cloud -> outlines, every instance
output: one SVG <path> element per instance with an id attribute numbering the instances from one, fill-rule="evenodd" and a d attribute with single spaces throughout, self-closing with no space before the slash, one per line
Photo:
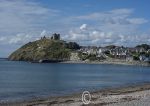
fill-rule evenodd
<path id="1" fill-rule="evenodd" d="M 143 32 L 141 26 L 150 22 L 142 17 L 138 17 L 134 16 L 135 9 L 123 8 L 100 12 L 94 12 L 87 14 L 73 16 L 69 14 L 65 15 L 65 11 L 56 10 L 46 7 L 34 0 L 28 1 L 30 0 L 1 0 L 0 3 L 0 46 L 4 44 L 3 49 L 4 51 L 6 47 L 10 48 L 16 48 L 30 41 L 36 40 L 43 36 L 49 36 L 53 33 L 61 33 L 63 40 L 75 41 L 83 45 L 98 45 L 96 46 L 103 45 L 114 44 L 131 46 L 140 43 L 150 43 L 150 39 L 149 32 Z M 14 50 L 10 49 L 8 50 Z"/>
<path id="2" fill-rule="evenodd" d="M 14 36 L 8 37 L 4 36 L 6 37 L 0 37 L 1 44 L 6 45 L 7 44 L 8 45 L 17 44 L 22 43 L 20 44 L 25 43 L 26 43 L 30 41 L 32 39 L 33 40 L 32 36 L 33 38 L 33 36 L 26 34 L 21 33 Z"/>
<path id="3" fill-rule="evenodd" d="M 6 40 L 6 37 L 0 37 L 0 41 L 2 42 Z"/>
<path id="4" fill-rule="evenodd" d="M 143 24 L 148 22 L 149 21 L 143 18 L 133 18 L 131 19 L 127 19 L 129 23 L 134 24 Z"/>
<path id="5" fill-rule="evenodd" d="M 47 34 L 46 30 L 43 30 L 40 35 L 42 37 L 47 35 Z"/>
<path id="6" fill-rule="evenodd" d="M 59 15 L 60 11 L 58 10 L 53 9 L 45 7 L 41 4 L 34 0 L 0 0 L 0 44 L 1 52 L 0 56 L 5 56 L 5 57 L 16 49 L 20 47 L 22 45 L 28 42 L 38 39 L 42 36 L 40 32 L 44 29 L 52 29 L 54 25 L 54 21 L 49 21 L 51 20 L 55 20 Z M 44 31 L 43 34 L 44 36 Z"/>
<path id="7" fill-rule="evenodd" d="M 56 15 L 60 12 L 58 10 L 54 10 L 52 9 L 46 8 L 37 2 L 35 2 L 24 0 L 1 0 L 0 3 L 0 36 L 4 34 L 7 34 L 7 36 L 18 33 L 36 31 L 43 28 L 45 25 L 46 20 L 49 18 L 51 19 L 53 17 L 58 16 Z"/>
<path id="8" fill-rule="evenodd" d="M 14 45 L 21 45 L 27 43 L 31 41 L 38 40 L 42 37 L 45 36 L 49 36 L 50 34 L 48 31 L 44 30 L 42 32 L 36 33 L 27 33 L 29 34 L 25 33 L 19 33 L 15 35 L 11 36 L 1 36 L 0 39 L 0 44 L 4 45 L 8 45 L 6 46 L 11 45 L 9 46 Z"/>
<path id="9" fill-rule="evenodd" d="M 149 22 L 147 19 L 139 17 L 133 17 L 133 15 L 135 11 L 134 9 L 130 9 L 125 8 L 121 9 L 116 9 L 108 11 L 100 12 L 96 12 L 84 15 L 74 17 L 71 19 L 75 21 L 73 22 L 79 22 L 77 21 L 84 23 L 79 25 L 74 28 L 71 28 L 64 38 L 71 41 L 76 41 L 83 45 L 98 45 L 96 46 L 102 45 L 106 45 L 113 44 L 129 46 L 135 46 L 136 44 L 145 43 L 150 43 L 149 40 L 150 38 L 149 33 L 145 33 L 145 32 L 141 30 L 142 25 L 147 23 Z M 81 30 L 82 28 L 84 29 L 85 28 L 87 30 Z"/>
<path id="10" fill-rule="evenodd" d="M 134 12 L 134 9 L 120 8 L 122 9 L 116 9 L 109 11 L 108 12 L 108 13 L 117 14 L 117 15 L 121 14 L 125 15 L 123 14 L 130 14 Z"/>
<path id="11" fill-rule="evenodd" d="M 134 11 L 133 9 L 116 9 L 114 10 L 102 12 L 97 12 L 86 15 L 81 16 L 77 16 L 76 19 L 85 20 L 94 21 L 98 21 L 98 22 L 103 24 L 103 23 L 107 24 L 105 23 L 110 24 L 118 24 L 122 25 L 131 24 L 143 24 L 148 22 L 149 21 L 143 18 L 132 18 L 130 17 Z"/>
<path id="12" fill-rule="evenodd" d="M 80 26 L 80 30 L 85 30 L 87 28 L 87 24 L 83 24 Z"/>
<path id="13" fill-rule="evenodd" d="M 32 36 L 27 34 L 26 35 L 22 33 L 18 34 L 17 35 L 12 37 L 9 39 L 8 38 L 8 43 L 11 44 L 15 44 L 22 43 L 20 44 L 24 43 L 29 42 L 27 41 L 31 40 Z"/>
<path id="14" fill-rule="evenodd" d="M 108 19 L 109 18 L 113 18 L 120 19 L 128 17 L 132 12 L 133 14 L 133 9 L 114 9 L 114 10 L 102 12 L 96 12 L 86 15 L 84 15 L 76 17 L 78 19 L 94 20 L 105 20 L 105 18 Z"/>
<path id="15" fill-rule="evenodd" d="M 88 25 L 88 27 L 85 28 L 89 30 L 87 30 L 85 31 L 80 29 L 81 26 L 83 26 L 82 24 L 79 28 L 75 28 L 74 30 L 69 31 L 69 32 L 65 37 L 64 35 L 64 39 L 68 40 L 69 41 L 76 41 L 82 45 L 90 45 L 103 46 L 111 44 L 119 45 L 130 46 L 128 45 L 132 46 L 138 44 L 144 43 L 148 43 L 150 39 L 150 36 L 148 34 L 144 34 L 140 33 L 141 34 L 127 33 L 123 34 L 112 31 L 106 30 L 108 31 L 99 30 L 95 30 L 92 26 Z M 85 25 L 87 26 L 87 24 Z"/>

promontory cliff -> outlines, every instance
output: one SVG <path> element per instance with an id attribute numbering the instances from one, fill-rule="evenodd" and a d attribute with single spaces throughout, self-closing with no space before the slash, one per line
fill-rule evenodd
<path id="1" fill-rule="evenodd" d="M 37 41 L 30 42 L 24 45 L 20 48 L 14 52 L 9 56 L 9 60 L 18 61 L 29 61 L 33 62 L 48 61 L 64 61 L 69 60 L 71 52 L 80 48 L 80 47 L 77 43 L 73 42 L 68 42 L 61 40 L 60 39 L 60 34 L 55 34 L 57 33 L 53 34 L 53 36 L 49 37 L 45 37 L 45 36 L 40 39 L 41 40 L 35 40 Z"/>

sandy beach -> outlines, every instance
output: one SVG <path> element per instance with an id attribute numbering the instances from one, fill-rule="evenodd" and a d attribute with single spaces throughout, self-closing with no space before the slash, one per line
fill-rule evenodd
<path id="1" fill-rule="evenodd" d="M 50 97 L 46 99 L 40 99 L 15 103 L 1 103 L 0 106 L 149 106 L 150 104 L 150 84 L 143 84 L 139 85 L 135 85 L 126 87 L 115 88 L 107 89 L 100 90 L 100 91 L 91 92 L 90 91 L 91 99 L 89 104 L 84 104 L 82 100 L 82 93 L 74 94 L 66 96 L 56 97 Z"/>

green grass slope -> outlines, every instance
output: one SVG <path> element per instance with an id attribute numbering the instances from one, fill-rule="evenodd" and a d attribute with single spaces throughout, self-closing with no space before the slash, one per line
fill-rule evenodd
<path id="1" fill-rule="evenodd" d="M 9 60 L 18 61 L 38 61 L 42 59 L 55 60 L 68 60 L 70 57 L 71 50 L 72 49 L 68 48 L 68 43 L 64 42 L 66 41 L 59 40 L 43 39 L 39 40 L 33 42 L 30 42 L 24 45 L 20 48 L 14 52 L 9 56 Z"/>

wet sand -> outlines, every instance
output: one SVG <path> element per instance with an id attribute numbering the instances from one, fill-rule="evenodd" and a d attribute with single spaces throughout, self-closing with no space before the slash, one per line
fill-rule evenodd
<path id="1" fill-rule="evenodd" d="M 91 96 L 91 100 L 89 104 L 85 105 L 82 101 L 82 93 L 74 94 L 66 96 L 55 97 L 51 97 L 44 99 L 40 99 L 28 101 L 12 103 L 1 103 L 0 106 L 150 106 L 150 83 L 147 84 L 135 85 L 134 85 L 126 87 L 113 88 L 105 89 L 93 92 L 90 92 Z"/>

